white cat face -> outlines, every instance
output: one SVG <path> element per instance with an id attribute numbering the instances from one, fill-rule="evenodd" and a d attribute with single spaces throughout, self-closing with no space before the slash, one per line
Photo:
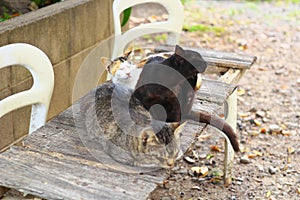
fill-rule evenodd
<path id="1" fill-rule="evenodd" d="M 127 61 L 122 62 L 119 67 L 116 71 L 112 78 L 112 80 L 114 83 L 118 83 L 126 86 L 132 89 L 134 89 L 136 85 L 139 78 L 140 74 L 142 70 L 141 68 L 137 68 L 137 66 Z"/>
<path id="2" fill-rule="evenodd" d="M 133 64 L 129 63 L 131 62 L 125 61 L 121 63 L 119 67 L 116 71 L 113 77 L 113 79 L 118 80 L 116 81 L 126 80 L 130 78 L 131 76 L 131 70 L 132 66 L 131 65 Z"/>

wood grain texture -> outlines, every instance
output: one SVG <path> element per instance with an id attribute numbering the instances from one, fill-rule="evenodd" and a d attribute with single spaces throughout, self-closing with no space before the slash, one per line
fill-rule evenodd
<path id="1" fill-rule="evenodd" d="M 78 117 L 76 111 L 79 101 L 53 119 L 45 125 L 24 139 L 22 147 L 14 147 L 0 154 L 0 185 L 3 186 L 16 189 L 23 192 L 47 199 L 80 199 L 84 200 L 101 199 L 144 199 L 156 188 L 157 184 L 162 182 L 167 176 L 166 170 L 160 170 L 142 174 L 136 173 L 126 173 L 114 170 L 112 166 L 108 165 L 91 155 L 89 149 L 84 144 L 80 137 L 78 132 L 82 128 L 77 126 L 74 119 Z M 222 106 L 225 100 L 235 87 L 227 84 L 221 84 L 215 81 L 204 80 L 201 89 L 197 94 L 195 103 L 193 109 L 200 109 L 214 112 Z M 206 126 L 192 122 L 188 122 L 185 127 L 181 140 L 181 147 L 184 153 L 189 148 L 195 137 L 201 133 Z M 105 156 L 103 152 L 99 152 L 100 156 Z"/>
<path id="2" fill-rule="evenodd" d="M 209 68 L 213 67 L 216 70 L 222 70 L 222 68 L 231 68 L 246 69 L 250 69 L 250 68 L 256 60 L 257 58 L 254 56 L 252 56 L 240 54 L 228 52 L 218 51 L 205 49 L 189 47 L 183 47 L 184 49 L 191 50 L 198 52 L 202 55 L 203 59 L 207 62 L 208 66 L 208 71 L 212 71 Z M 173 46 L 168 45 L 164 45 L 156 48 L 155 51 L 157 52 L 174 51 L 175 47 Z"/>

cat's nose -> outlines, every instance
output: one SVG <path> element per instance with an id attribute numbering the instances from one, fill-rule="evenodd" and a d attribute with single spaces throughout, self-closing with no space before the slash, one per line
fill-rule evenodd
<path id="1" fill-rule="evenodd" d="M 167 161 L 166 161 L 168 166 L 170 167 L 174 167 L 174 163 L 175 165 L 174 160 L 175 159 L 167 159 Z"/>

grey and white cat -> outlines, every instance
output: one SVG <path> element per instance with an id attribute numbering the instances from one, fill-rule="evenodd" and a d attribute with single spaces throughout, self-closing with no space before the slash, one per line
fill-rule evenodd
<path id="1" fill-rule="evenodd" d="M 111 81 L 107 81 L 90 92 L 82 98 L 80 107 L 86 133 L 95 144 L 94 146 L 101 146 L 103 150 L 115 160 L 125 165 L 150 168 L 155 167 L 169 168 L 173 166 L 176 159 L 181 155 L 180 150 L 180 135 L 183 125 L 179 127 L 179 123 L 169 123 L 153 120 L 150 114 L 137 98 L 132 97 L 133 90 L 116 83 L 112 83 Z"/>

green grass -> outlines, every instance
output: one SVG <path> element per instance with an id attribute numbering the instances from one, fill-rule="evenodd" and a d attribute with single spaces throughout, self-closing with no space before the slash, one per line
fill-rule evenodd
<path id="1" fill-rule="evenodd" d="M 0 17 L 0 22 L 2 22 L 7 20 L 11 18 L 11 15 L 7 14 L 9 13 L 4 13 L 3 16 Z"/>
<path id="2" fill-rule="evenodd" d="M 160 34 L 162 35 L 158 35 L 154 37 L 155 40 L 161 42 L 165 42 L 167 39 L 167 34 Z"/>
<path id="3" fill-rule="evenodd" d="M 181 0 L 182 5 L 184 5 L 190 2 L 192 0 Z"/>
<path id="4" fill-rule="evenodd" d="M 189 25 L 184 25 L 183 29 L 189 32 L 211 32 L 217 34 L 215 35 L 220 35 L 225 32 L 225 29 L 222 27 L 208 25 L 198 24 L 199 25 L 187 26 Z"/>
<path id="5" fill-rule="evenodd" d="M 289 18 L 300 18 L 300 10 L 296 10 L 298 11 L 293 11 L 288 13 L 287 16 Z"/>
<path id="6" fill-rule="evenodd" d="M 155 35 L 148 34 L 143 36 L 142 38 L 146 40 L 152 40 L 160 42 L 165 42 L 167 39 L 168 35 L 164 33 L 163 34 Z"/>

